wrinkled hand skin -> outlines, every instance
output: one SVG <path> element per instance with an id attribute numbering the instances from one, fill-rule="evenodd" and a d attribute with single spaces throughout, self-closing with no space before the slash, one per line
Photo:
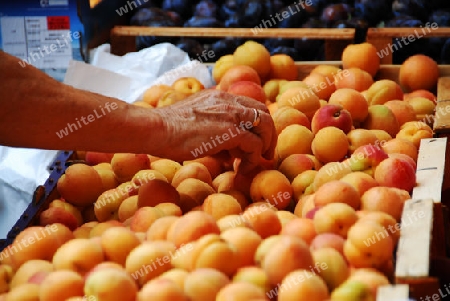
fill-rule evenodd
<path id="1" fill-rule="evenodd" d="M 248 172 L 257 166 L 262 158 L 269 160 L 273 158 L 277 137 L 273 121 L 266 106 L 259 102 L 248 97 L 235 95 L 222 91 L 210 89 L 206 89 L 192 95 L 186 99 L 169 106 L 155 109 L 151 111 L 160 115 L 164 123 L 164 128 L 167 135 L 164 152 L 166 156 L 178 160 L 193 159 L 207 155 L 214 155 L 224 150 L 229 151 L 230 155 L 241 160 L 239 167 L 240 172 Z M 255 117 L 254 108 L 260 111 L 261 123 L 256 127 L 251 126 Z M 204 153 L 196 152 L 197 149 Z"/>

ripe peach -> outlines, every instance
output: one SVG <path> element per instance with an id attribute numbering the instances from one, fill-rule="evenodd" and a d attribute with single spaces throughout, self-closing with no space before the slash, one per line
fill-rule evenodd
<path id="1" fill-rule="evenodd" d="M 226 300 L 243 301 L 251 300 L 258 301 L 266 301 L 268 300 L 265 294 L 263 289 L 251 283 L 245 282 L 231 282 L 223 287 L 216 295 L 216 301 L 228 301 Z"/>
<path id="2" fill-rule="evenodd" d="M 313 221 L 315 230 L 317 234 L 328 233 L 332 233 L 340 235 L 344 238 L 347 238 L 347 233 L 349 229 L 358 219 L 356 212 L 353 208 L 348 205 L 344 203 L 330 203 L 319 209 L 315 214 Z"/>
<path id="3" fill-rule="evenodd" d="M 317 268 L 317 273 L 325 282 L 330 292 L 332 291 L 340 285 L 349 277 L 350 273 L 350 268 L 343 254 L 333 248 L 320 248 L 312 252 L 313 259 Z M 319 265 L 321 267 L 327 267 L 324 269 L 319 269 Z"/>
<path id="4" fill-rule="evenodd" d="M 263 239 L 268 237 L 279 233 L 281 229 L 281 223 L 276 213 L 272 210 L 264 206 L 256 206 L 254 207 L 248 207 L 244 212 L 242 216 L 250 225 Z"/>
<path id="5" fill-rule="evenodd" d="M 351 116 L 354 123 L 356 122 L 358 123 L 363 121 L 367 117 L 368 111 L 368 102 L 362 94 L 356 90 L 348 88 L 343 88 L 335 91 L 329 98 L 328 103 L 331 104 L 339 104 L 350 113 Z"/>
<path id="6" fill-rule="evenodd" d="M 200 211 L 192 211 L 187 213 L 174 222 L 170 228 L 167 234 L 167 240 L 173 243 L 178 247 L 182 245 L 196 240 L 206 234 L 214 233 L 219 234 L 220 230 L 216 223 L 215 219 L 210 215 L 204 212 Z"/>
<path id="7" fill-rule="evenodd" d="M 161 203 L 157 205 L 156 204 L 155 208 L 161 210 L 164 216 L 170 215 L 177 216 L 181 216 L 182 214 L 181 208 L 177 205 L 172 203 Z"/>
<path id="8" fill-rule="evenodd" d="M 307 170 L 312 170 L 314 167 L 314 162 L 309 157 L 304 154 L 292 154 L 283 160 L 278 168 L 278 170 L 282 173 L 291 181 L 298 175 L 303 172 Z"/>
<path id="9" fill-rule="evenodd" d="M 376 129 L 372 129 L 368 131 L 372 132 L 377 138 L 377 142 L 378 140 L 380 145 L 381 145 L 383 141 L 388 141 L 392 139 L 393 138 L 389 133 L 384 130 Z"/>
<path id="10" fill-rule="evenodd" d="M 119 181 L 118 181 L 114 172 L 112 169 L 97 169 L 97 173 L 98 173 L 102 181 L 103 185 L 103 191 L 104 191 L 115 188 L 119 185 Z"/>
<path id="11" fill-rule="evenodd" d="M 311 120 L 315 112 L 320 108 L 320 104 L 319 97 L 309 88 L 301 87 L 293 87 L 288 89 L 277 97 L 278 108 L 287 107 L 291 107 L 298 110 L 302 112 Z"/>
<path id="12" fill-rule="evenodd" d="M 25 283 L 10 290 L 6 295 L 4 300 L 7 301 L 40 301 L 39 296 L 40 289 L 40 285 L 32 283 Z"/>
<path id="13" fill-rule="evenodd" d="M 149 207 L 153 207 L 161 203 L 169 202 L 170 203 L 178 204 L 180 199 L 180 195 L 177 191 L 171 184 L 161 180 L 154 179 L 144 184 L 139 188 L 138 197 L 138 206 L 139 208 L 147 206 Z"/>
<path id="14" fill-rule="evenodd" d="M 63 175 L 58 180 L 57 185 L 57 189 L 63 199 L 68 202 L 76 206 L 85 206 L 94 203 L 98 197 L 103 191 L 103 184 L 101 178 L 96 170 L 92 167 L 81 163 L 77 163 L 68 167 Z"/>
<path id="15" fill-rule="evenodd" d="M 344 69 L 352 68 L 359 68 L 369 73 L 372 77 L 375 76 L 380 66 L 380 58 L 377 53 L 377 48 L 373 45 L 367 42 L 357 44 L 350 44 L 343 50 L 342 55 L 342 63 Z"/>
<path id="16" fill-rule="evenodd" d="M 162 107 L 169 106 L 173 104 L 183 100 L 190 96 L 180 91 L 178 91 L 174 89 L 166 91 L 162 94 L 158 100 L 156 107 Z"/>
<path id="17" fill-rule="evenodd" d="M 229 170 L 222 173 L 215 177 L 212 183 L 212 186 L 214 190 L 218 192 L 222 192 L 228 190 L 235 189 L 234 185 L 235 183 L 236 172 L 233 170 Z"/>
<path id="18" fill-rule="evenodd" d="M 61 224 L 54 224 L 45 227 L 37 226 L 32 226 L 27 228 L 18 234 L 11 245 L 10 245 L 2 251 L 1 263 L 10 265 L 15 272 L 21 265 L 30 260 L 39 259 L 51 261 L 52 258 L 58 248 L 66 242 L 74 238 L 74 236 L 70 229 Z"/>
<path id="19" fill-rule="evenodd" d="M 99 237 L 108 229 L 114 227 L 124 226 L 124 224 L 116 220 L 109 220 L 109 221 L 98 223 L 92 227 L 90 232 L 89 235 L 90 238 Z"/>
<path id="20" fill-rule="evenodd" d="M 130 225 L 130 229 L 135 232 L 146 232 L 153 223 L 158 219 L 164 216 L 164 213 L 160 210 L 154 207 L 140 207 L 132 217 L 131 220 Z"/>
<path id="21" fill-rule="evenodd" d="M 214 301 L 218 292 L 226 285 L 230 283 L 230 279 L 223 273 L 217 270 L 210 268 L 200 268 L 191 272 L 186 279 L 184 286 L 184 291 L 189 300 L 194 301 Z"/>
<path id="22" fill-rule="evenodd" d="M 115 174 L 116 174 L 118 180 L 123 183 L 123 182 L 130 181 L 137 172 L 141 170 L 150 169 L 150 162 L 149 157 L 145 154 L 118 153 L 115 153 L 111 161 L 111 165 Z"/>
<path id="23" fill-rule="evenodd" d="M 183 165 L 187 165 L 191 163 L 197 162 L 202 164 L 207 168 L 211 175 L 211 179 L 216 177 L 224 171 L 223 164 L 223 159 L 217 156 L 204 156 L 191 160 L 185 161 L 184 160 Z"/>
<path id="24" fill-rule="evenodd" d="M 271 79 L 267 81 L 266 81 L 263 86 L 263 89 L 265 93 L 266 97 L 271 103 L 275 103 L 276 99 L 276 97 L 279 93 L 280 83 L 281 82 L 286 80 L 278 79 Z"/>
<path id="25" fill-rule="evenodd" d="M 277 133 L 279 134 L 288 126 L 294 124 L 302 125 L 309 129 L 311 128 L 311 123 L 307 116 L 302 112 L 294 108 L 290 107 L 282 107 L 275 112 L 272 116 L 275 126 Z"/>
<path id="26" fill-rule="evenodd" d="M 280 162 L 289 156 L 293 154 L 312 154 L 311 147 L 314 136 L 310 130 L 304 126 L 295 124 L 286 127 L 280 134 L 278 138 L 276 149 L 276 159 Z"/>
<path id="27" fill-rule="evenodd" d="M 310 73 L 318 73 L 323 75 L 327 77 L 330 81 L 334 80 L 334 78 L 339 72 L 343 72 L 342 71 L 339 67 L 331 65 L 324 64 L 320 64 L 313 68 Z"/>
<path id="28" fill-rule="evenodd" d="M 276 54 L 270 56 L 270 70 L 268 78 L 273 79 L 284 79 L 289 81 L 298 79 L 298 69 L 296 65 L 294 60 L 289 55 L 283 54 Z"/>
<path id="29" fill-rule="evenodd" d="M 241 81 L 250 81 L 255 83 L 261 86 L 261 79 L 259 75 L 255 69 L 250 66 L 246 66 L 245 64 L 236 64 L 235 62 L 234 66 L 230 67 L 224 74 L 219 83 L 221 91 L 227 91 L 233 83 Z"/>
<path id="30" fill-rule="evenodd" d="M 238 268 L 254 265 L 254 255 L 256 251 L 262 240 L 261 236 L 253 230 L 246 227 L 234 227 L 221 232 L 220 236 L 225 240 L 232 244 L 237 250 L 238 256 Z"/>
<path id="31" fill-rule="evenodd" d="M 303 79 L 303 82 L 307 84 L 315 93 L 319 98 L 324 100 L 328 100 L 332 94 L 332 93 L 336 91 L 336 87 L 334 81 L 330 81 L 326 76 L 316 72 L 317 73 L 311 73 Z"/>
<path id="32" fill-rule="evenodd" d="M 310 300 L 319 301 L 324 301 L 329 300 L 330 293 L 324 280 L 313 271 L 312 271 L 307 268 L 306 268 L 293 271 L 287 275 L 275 290 L 278 292 L 278 300 L 281 301 L 295 300 L 304 301 Z"/>
<path id="33" fill-rule="evenodd" d="M 346 134 L 340 129 L 332 126 L 328 126 L 321 129 L 317 132 L 311 144 L 311 148 L 314 155 L 316 157 L 322 162 L 327 163 L 333 161 L 339 161 L 344 158 L 348 151 L 349 143 Z"/>
<path id="34" fill-rule="evenodd" d="M 415 113 L 415 114 L 419 119 L 427 116 L 428 115 L 434 115 L 436 104 L 432 101 L 424 97 L 413 97 L 404 102 L 408 103 L 412 108 Z"/>
<path id="35" fill-rule="evenodd" d="M 351 185 L 345 182 L 338 180 L 333 180 L 324 184 L 315 191 L 314 200 L 315 205 L 319 207 L 324 206 L 331 203 L 344 203 L 348 205 L 356 210 L 360 208 L 360 197 L 358 191 Z"/>
<path id="36" fill-rule="evenodd" d="M 67 270 L 61 270 L 52 272 L 44 279 L 40 286 L 39 299 L 43 301 L 48 301 L 65 300 L 71 297 L 82 296 L 83 294 L 84 281 L 83 277 L 79 274 L 73 271 Z"/>
<path id="37" fill-rule="evenodd" d="M 137 189 L 144 184 L 150 182 L 148 181 L 155 180 L 155 179 L 164 181 L 169 182 L 167 178 L 161 171 L 150 169 L 145 169 L 137 172 L 133 177 L 130 182 L 126 182 L 128 183 Z M 137 194 L 137 190 L 136 192 L 133 194 Z M 125 184 L 120 184 L 123 185 Z"/>
<path id="38" fill-rule="evenodd" d="M 423 97 L 431 100 L 435 105 L 437 101 L 436 95 L 429 91 L 424 89 L 418 89 L 408 93 L 404 93 L 404 100 L 408 101 L 407 100 L 414 97 Z"/>
<path id="39" fill-rule="evenodd" d="M 176 246 L 168 241 L 158 240 L 156 241 L 145 241 L 130 251 L 126 259 L 125 266 L 126 271 L 128 272 L 140 287 L 150 280 L 155 278 L 172 268 L 171 260 L 176 253 Z"/>
<path id="40" fill-rule="evenodd" d="M 310 244 L 310 249 L 313 253 L 317 250 L 323 248 L 332 248 L 336 250 L 343 255 L 343 247 L 345 240 L 342 236 L 334 233 L 321 233 L 316 235 Z"/>
<path id="41" fill-rule="evenodd" d="M 382 161 L 377 167 L 376 166 L 374 177 L 377 182 L 382 186 L 399 188 L 407 191 L 411 191 L 416 184 L 416 176 L 414 167 L 410 163 L 405 160 L 401 158 L 396 158 L 390 157 Z"/>
<path id="42" fill-rule="evenodd" d="M 423 122 L 419 121 L 410 121 L 412 122 L 407 122 L 401 126 L 400 130 L 395 137 L 398 138 L 405 139 L 411 141 L 415 145 L 418 150 L 420 146 L 420 141 L 425 138 L 433 138 L 433 131 L 430 126 Z"/>
<path id="43" fill-rule="evenodd" d="M 151 163 L 151 169 L 154 170 L 158 171 L 165 176 L 168 182 L 171 183 L 172 180 L 174 175 L 179 168 L 181 168 L 181 164 L 175 161 L 168 159 L 164 159 L 165 158 L 152 162 Z"/>
<path id="44" fill-rule="evenodd" d="M 36 259 L 32 259 L 22 264 L 13 275 L 12 271 L 10 271 L 10 281 L 8 290 L 28 282 L 30 278 L 37 273 L 41 272 L 49 273 L 53 271 L 53 266 L 51 262 L 47 260 Z M 2 273 L 6 270 L 2 269 Z M 2 265 L 3 267 L 7 265 Z"/>
<path id="45" fill-rule="evenodd" d="M 348 68 L 339 73 L 335 77 L 335 85 L 337 90 L 344 88 L 354 89 L 359 92 L 366 90 L 374 83 L 373 77 L 367 72 L 361 69 L 357 68 Z"/>
<path id="46" fill-rule="evenodd" d="M 229 215 L 224 217 L 223 217 L 217 221 L 217 224 L 221 232 L 223 232 L 227 230 L 227 229 L 231 229 L 237 227 L 247 227 L 252 229 L 252 228 L 248 221 L 241 215 Z"/>
<path id="47" fill-rule="evenodd" d="M 250 40 L 236 48 L 233 54 L 234 62 L 235 65 L 245 65 L 250 67 L 254 69 L 258 74 L 260 78 L 264 80 L 268 79 L 271 68 L 271 63 L 270 54 L 268 50 L 261 44 L 255 41 Z"/>
<path id="48" fill-rule="evenodd" d="M 416 116 L 416 111 L 415 111 L 413 106 L 407 101 L 401 100 L 389 100 L 391 101 L 387 101 L 384 105 L 386 106 L 392 111 L 396 118 L 398 122 L 400 127 L 405 123 L 410 121 L 414 121 L 417 119 Z"/>
<path id="49" fill-rule="evenodd" d="M 313 220 L 305 218 L 295 218 L 285 224 L 280 232 L 281 235 L 289 235 L 294 236 L 300 238 L 309 245 L 316 235 L 317 234 L 315 229 Z"/>
<path id="50" fill-rule="evenodd" d="M 233 190 L 226 190 L 221 192 L 221 193 L 232 196 L 233 197 L 237 200 L 243 210 L 248 206 L 250 202 L 246 195 L 241 191 L 231 189 Z"/>
<path id="51" fill-rule="evenodd" d="M 229 54 L 231 55 L 225 55 L 219 58 L 214 65 L 214 67 L 212 71 L 212 75 L 214 80 L 216 83 L 220 83 L 221 80 L 225 73 L 233 66 L 234 66 L 234 59 L 233 55 Z M 238 73 L 235 74 L 238 75 Z"/>
<path id="52" fill-rule="evenodd" d="M 345 182 L 353 186 L 361 197 L 367 190 L 373 187 L 379 186 L 379 183 L 371 176 L 365 172 L 360 171 L 356 171 L 348 174 L 343 177 L 339 180 Z"/>
<path id="53" fill-rule="evenodd" d="M 389 214 L 393 217 L 398 221 L 400 221 L 401 216 L 404 204 L 406 200 L 410 199 L 410 195 L 407 191 L 392 187 L 383 187 L 374 187 L 365 192 L 361 198 L 361 209 L 371 211 L 379 211 L 384 212 Z"/>
<path id="54" fill-rule="evenodd" d="M 172 269 L 165 272 L 156 278 L 157 279 L 166 279 L 171 280 L 175 283 L 182 289 L 184 290 L 184 287 L 186 280 L 190 273 L 187 271 L 183 269 L 176 268 L 172 268 Z"/>
<path id="55" fill-rule="evenodd" d="M 251 81 L 236 81 L 238 82 L 234 82 L 228 89 L 227 92 L 236 95 L 240 95 L 249 97 L 262 103 L 265 104 L 266 100 L 266 96 L 263 89 L 260 84 L 255 83 Z"/>
<path id="56" fill-rule="evenodd" d="M 301 196 L 310 194 L 314 192 L 314 187 L 313 185 L 315 177 L 318 172 L 317 170 L 306 170 L 298 175 L 292 180 L 291 185 L 293 189 L 294 196 L 294 200 L 298 201 Z"/>
<path id="57" fill-rule="evenodd" d="M 211 175 L 209 171 L 206 167 L 206 166 L 198 162 L 194 162 L 192 163 L 187 165 L 183 165 L 175 174 L 171 182 L 172 186 L 177 187 L 184 179 L 189 178 L 195 178 L 200 180 L 210 185 L 212 185 L 212 180 Z"/>
<path id="58" fill-rule="evenodd" d="M 207 196 L 204 201 L 203 206 L 203 211 L 211 215 L 217 220 L 227 215 L 232 214 L 240 214 L 242 211 L 241 207 L 237 200 L 232 196 L 226 194 L 220 193 L 214 193 Z"/>
<path id="59" fill-rule="evenodd" d="M 172 224 L 180 217 L 177 216 L 164 216 L 154 221 L 150 227 L 148 229 L 146 233 L 146 240 L 166 240 L 167 238 L 167 233 Z"/>
<path id="60" fill-rule="evenodd" d="M 75 230 L 79 225 L 78 221 L 74 214 L 61 207 L 50 207 L 43 211 L 39 216 L 39 226 L 45 226 L 50 225 L 56 223 L 60 223 L 66 226 L 71 230 Z M 81 218 L 81 212 L 80 215 Z"/>
<path id="61" fill-rule="evenodd" d="M 173 82 L 171 87 L 177 91 L 179 91 L 187 95 L 190 95 L 205 89 L 204 85 L 196 78 L 194 77 L 182 77 L 177 79 Z"/>
<path id="62" fill-rule="evenodd" d="M 261 266 L 267 274 L 270 283 L 275 286 L 282 282 L 283 279 L 291 272 L 300 269 L 307 269 L 314 264 L 312 255 L 307 244 L 301 238 L 286 235 L 282 235 L 282 238 L 278 240 L 277 244 L 270 249 L 264 257 L 262 261 Z"/>
<path id="63" fill-rule="evenodd" d="M 189 299 L 183 291 L 173 280 L 167 279 L 158 278 L 150 281 L 146 283 L 138 293 L 136 301 L 154 300 L 167 301 L 188 301 Z"/>
<path id="64" fill-rule="evenodd" d="M 55 270 L 71 270 L 83 275 L 85 274 L 99 263 L 103 262 L 105 257 L 101 245 L 94 240 L 90 239 L 77 238 L 69 241 L 62 245 L 55 253 L 52 260 Z"/>
<path id="65" fill-rule="evenodd" d="M 254 202 L 263 201 L 267 202 L 272 205 L 279 209 L 283 209 L 287 207 L 292 199 L 293 190 L 287 177 L 280 172 L 276 170 L 266 170 L 257 174 L 253 179 L 250 188 L 250 192 L 251 198 Z"/>
<path id="66" fill-rule="evenodd" d="M 379 211 L 361 211 L 357 213 L 360 217 L 359 218 L 360 221 L 372 221 L 376 222 L 382 226 L 386 231 L 389 229 L 388 234 L 391 238 L 393 242 L 394 246 L 396 246 L 400 236 L 400 226 L 397 222 L 394 217 L 387 213 Z"/>
<path id="67" fill-rule="evenodd" d="M 380 286 L 390 285 L 389 279 L 379 271 L 375 269 L 369 268 L 358 268 L 350 275 L 349 280 L 353 280 L 358 281 L 366 285 L 370 289 L 373 296 L 377 297 L 377 291 Z"/>
<path id="68" fill-rule="evenodd" d="M 374 129 L 378 129 L 386 131 L 392 138 L 399 132 L 400 128 L 399 124 L 393 112 L 385 105 L 380 104 L 377 104 L 369 106 L 369 113 L 367 117 L 361 126 L 369 130 Z"/>
<path id="69" fill-rule="evenodd" d="M 393 80 L 383 79 L 384 80 L 379 80 L 373 83 L 369 88 L 366 95 L 369 105 L 382 105 L 388 101 L 395 100 L 403 100 L 403 92 L 400 86 Z"/>
<path id="70" fill-rule="evenodd" d="M 118 209 L 118 215 L 119 221 L 123 222 L 129 218 L 133 216 L 138 209 L 138 195 L 134 195 L 123 200 Z"/>
<path id="71" fill-rule="evenodd" d="M 279 97 L 279 96 L 288 90 L 292 88 L 296 88 L 299 87 L 304 88 L 308 88 L 308 85 L 302 81 L 298 80 L 293 80 L 291 81 L 281 81 L 279 84 L 279 94 L 276 99 L 277 102 Z"/>
<path id="72" fill-rule="evenodd" d="M 344 253 L 350 265 L 357 268 L 371 268 L 369 267 L 377 268 L 383 264 L 392 257 L 393 249 L 393 243 L 389 235 L 385 235 L 385 229 L 377 223 L 372 221 L 365 221 L 361 220 L 356 223 L 349 229 L 347 239 L 344 245 Z M 379 239 L 380 232 L 382 237 Z"/>
<path id="73" fill-rule="evenodd" d="M 194 207 L 202 205 L 206 197 L 212 194 L 216 191 L 208 184 L 198 179 L 194 178 L 187 178 L 180 182 L 180 183 L 176 188 L 180 196 L 179 207 L 180 205 L 181 211 L 185 213 L 193 209 Z"/>
<path id="74" fill-rule="evenodd" d="M 93 297 L 99 301 L 121 300 L 126 301 L 135 301 L 138 293 L 138 287 L 133 279 L 126 271 L 115 268 L 106 268 L 91 272 L 86 278 L 84 286 L 84 292 L 87 299 Z"/>
<path id="75" fill-rule="evenodd" d="M 124 227 L 114 227 L 106 230 L 101 236 L 101 244 L 106 260 L 112 261 L 124 266 L 127 257 L 130 251 L 140 244 L 140 241 L 134 232 Z"/>
<path id="76" fill-rule="evenodd" d="M 245 282 L 253 284 L 261 288 L 267 294 L 271 290 L 271 286 L 268 279 L 267 275 L 263 269 L 259 267 L 253 266 L 244 267 L 239 269 L 233 277 L 232 280 L 234 282 Z"/>
<path id="77" fill-rule="evenodd" d="M 314 178 L 313 187 L 313 191 L 317 191 L 320 187 L 326 183 L 334 180 L 338 180 L 343 177 L 343 176 L 352 172 L 351 167 L 350 169 L 350 164 L 343 162 L 330 162 L 325 164 L 322 168 L 320 168 Z"/>
<path id="78" fill-rule="evenodd" d="M 413 142 L 403 139 L 398 138 L 394 138 L 386 142 L 382 145 L 383 150 L 388 154 L 403 154 L 407 155 L 416 162 L 418 157 L 418 150 L 413 143 Z"/>
<path id="79" fill-rule="evenodd" d="M 184 266 L 187 270 L 192 271 L 199 268 L 213 268 L 229 276 L 233 275 L 236 271 L 238 267 L 239 253 L 235 246 L 222 238 L 217 234 L 206 234 L 192 244 L 192 251 L 183 258 L 179 257 L 174 260 L 173 263 L 176 267 L 180 267 Z"/>
<path id="80" fill-rule="evenodd" d="M 159 84 L 158 85 L 154 85 L 145 90 L 143 96 L 143 101 L 147 103 L 153 107 L 156 107 L 159 98 L 166 92 L 173 89 L 173 88 L 167 85 Z"/>
<path id="81" fill-rule="evenodd" d="M 256 250 L 254 257 L 254 261 L 256 265 L 261 266 L 262 262 L 263 262 L 264 258 L 271 249 L 278 244 L 279 241 L 284 237 L 286 237 L 284 235 L 276 234 L 263 239 L 263 240 L 260 244 Z"/>
<path id="82" fill-rule="evenodd" d="M 349 153 L 351 154 L 358 148 L 364 145 L 371 144 L 375 144 L 377 140 L 377 136 L 372 132 L 370 130 L 361 128 L 357 128 L 350 131 L 347 135 L 347 137 L 349 141 Z"/>
<path id="83" fill-rule="evenodd" d="M 431 90 L 436 86 L 438 79 L 439 75 L 439 71 L 437 63 L 431 58 L 425 55 L 420 54 L 414 55 L 405 60 L 400 67 L 399 76 L 399 83 L 403 86 L 408 90 L 416 90 L 420 89 Z"/>

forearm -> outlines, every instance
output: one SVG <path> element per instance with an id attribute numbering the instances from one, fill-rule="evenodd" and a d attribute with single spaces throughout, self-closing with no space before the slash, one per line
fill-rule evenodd
<path id="1" fill-rule="evenodd" d="M 64 150 L 89 150 L 107 152 L 124 152 L 162 154 L 160 147 L 164 137 L 164 126 L 160 117 L 149 109 L 127 104 L 116 99 L 76 89 L 58 82 L 36 69 L 30 66 L 23 68 L 17 63 L 17 59 L 0 52 L 0 144 L 9 146 Z"/>

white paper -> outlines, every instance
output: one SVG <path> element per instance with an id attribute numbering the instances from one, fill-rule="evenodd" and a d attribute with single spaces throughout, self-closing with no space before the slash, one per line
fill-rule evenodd
<path id="1" fill-rule="evenodd" d="M 207 67 L 197 61 L 191 61 L 186 53 L 169 43 L 163 43 L 137 52 L 129 53 L 121 57 L 109 54 L 110 45 L 102 45 L 93 51 L 93 58 L 90 64 L 77 61 L 71 61 L 68 68 L 64 82 L 74 87 L 116 98 L 131 103 L 141 99 L 144 91 L 155 84 L 165 84 L 170 85 L 177 79 L 183 77 L 195 77 L 206 87 L 213 86 L 213 81 Z M 37 186 L 44 184 L 49 175 L 47 168 L 53 161 L 58 151 L 34 149 L 13 148 L 0 146 L 0 238 L 5 238 L 11 228 L 19 218 L 32 200 L 32 196 Z"/>

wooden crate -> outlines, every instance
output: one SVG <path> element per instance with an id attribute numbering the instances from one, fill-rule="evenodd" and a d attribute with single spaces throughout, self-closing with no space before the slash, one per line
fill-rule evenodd
<path id="1" fill-rule="evenodd" d="M 117 55 L 123 55 L 129 52 L 136 51 L 136 36 L 195 37 L 214 37 L 218 38 L 231 37 L 236 37 L 253 39 L 268 38 L 276 38 L 297 39 L 301 38 L 320 39 L 325 40 L 325 60 L 332 61 L 341 59 L 341 53 L 346 46 L 352 43 L 357 43 L 365 41 L 372 43 L 381 55 L 383 50 L 389 49 L 386 55 L 381 56 L 381 64 L 392 64 L 392 55 L 391 46 L 394 38 L 410 37 L 416 40 L 423 38 L 450 37 L 450 28 L 367 28 L 369 29 L 359 28 L 355 29 L 351 28 L 342 29 L 328 28 L 289 28 L 285 29 L 273 28 L 269 28 L 262 30 L 256 34 L 252 30 L 252 28 L 194 28 L 172 27 L 151 27 L 129 26 L 116 26 L 111 31 L 110 41 L 111 43 L 111 53 Z"/>

